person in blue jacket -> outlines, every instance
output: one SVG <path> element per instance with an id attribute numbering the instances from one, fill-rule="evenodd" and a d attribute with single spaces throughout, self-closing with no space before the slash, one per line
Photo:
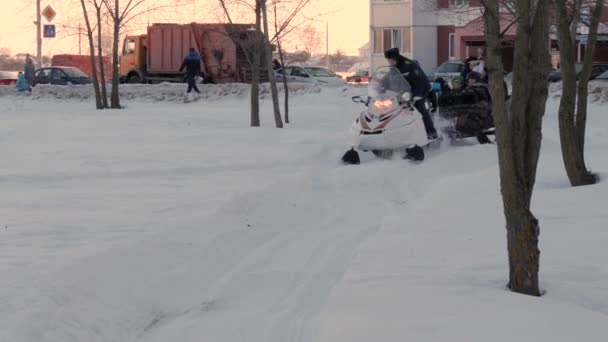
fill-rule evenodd
<path id="1" fill-rule="evenodd" d="M 192 89 L 198 93 L 200 92 L 196 84 L 196 77 L 200 75 L 201 71 L 201 57 L 197 51 L 193 48 L 190 48 L 188 53 L 184 59 L 180 71 L 181 73 L 184 69 L 186 70 L 185 79 L 188 84 L 188 88 L 187 93 L 191 93 Z"/>
<path id="2" fill-rule="evenodd" d="M 16 86 L 19 93 L 23 93 L 29 90 L 29 85 L 27 81 L 23 72 L 19 72 L 18 75 Z"/>

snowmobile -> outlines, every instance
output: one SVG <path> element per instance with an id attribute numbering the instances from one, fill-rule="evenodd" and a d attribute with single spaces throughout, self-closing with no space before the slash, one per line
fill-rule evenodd
<path id="1" fill-rule="evenodd" d="M 451 123 L 446 126 L 442 128 L 442 133 L 453 142 L 458 140 L 472 138 L 476 138 L 480 144 L 494 144 L 489 138 L 489 136 L 495 136 L 495 128 L 494 126 L 483 129 L 476 133 L 466 132 L 459 131 L 456 127 L 457 118 L 451 118 L 447 120 Z M 442 79 L 438 79 L 432 82 L 433 93 L 438 94 L 435 96 L 439 97 L 444 88 L 447 87 L 446 82 Z M 438 105 L 435 112 L 436 116 L 441 116 L 441 109 Z M 439 101 L 437 98 L 437 105 Z"/>
<path id="2" fill-rule="evenodd" d="M 424 147 L 437 140 L 428 140 L 421 114 L 417 111 L 413 105 L 416 99 L 412 98 L 411 86 L 399 70 L 393 67 L 381 67 L 375 71 L 370 80 L 368 87 L 368 98 L 356 96 L 352 98 L 353 102 L 360 103 L 367 107 L 355 119 L 351 127 L 351 149 L 344 154 L 342 161 L 346 164 L 360 164 L 359 151 L 366 152 L 371 151 L 374 155 L 384 158 L 390 158 L 396 153 L 401 153 L 403 158 L 419 162 L 425 159 Z"/>
<path id="3" fill-rule="evenodd" d="M 447 128 L 442 131 L 453 141 L 470 138 L 476 138 L 479 144 L 493 144 L 489 137 L 490 136 L 494 136 L 496 135 L 494 126 L 480 132 L 476 134 L 468 134 L 460 132 L 455 129 L 451 128 Z"/>

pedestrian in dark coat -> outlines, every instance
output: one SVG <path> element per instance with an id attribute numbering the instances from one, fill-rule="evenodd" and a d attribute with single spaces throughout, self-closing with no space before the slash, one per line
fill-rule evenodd
<path id="1" fill-rule="evenodd" d="M 183 72 L 184 68 L 186 70 L 185 79 L 188 84 L 188 88 L 187 93 L 191 93 L 192 89 L 198 93 L 201 93 L 196 84 L 196 78 L 200 75 L 201 63 L 201 57 L 198 53 L 194 48 L 190 48 L 189 52 L 184 59 L 184 60 L 180 69 L 180 72 Z"/>
<path id="2" fill-rule="evenodd" d="M 34 62 L 30 54 L 29 56 L 29 53 L 26 57 L 26 63 L 24 68 L 24 72 L 25 80 L 26 80 L 29 87 L 31 87 L 34 85 L 35 73 L 35 67 Z"/>
<path id="3" fill-rule="evenodd" d="M 273 59 L 272 64 L 273 62 L 273 70 L 276 71 L 282 68 L 282 66 L 280 62 L 276 59 Z"/>
<path id="4" fill-rule="evenodd" d="M 461 75 L 464 78 L 462 79 L 467 79 L 468 74 L 473 70 L 471 67 L 471 62 L 479 60 L 475 57 L 471 57 L 473 56 L 466 58 L 464 62 L 464 67 L 462 72 Z"/>
<path id="5" fill-rule="evenodd" d="M 401 55 L 398 48 L 393 48 L 385 51 L 385 57 L 391 66 L 397 68 L 410 84 L 412 88 L 412 95 L 414 99 L 414 105 L 417 110 L 422 116 L 423 120 L 429 140 L 436 139 L 437 137 L 437 132 L 434 126 L 434 124 L 426 106 L 426 100 L 431 90 L 431 84 L 427 76 L 418 63 Z"/>

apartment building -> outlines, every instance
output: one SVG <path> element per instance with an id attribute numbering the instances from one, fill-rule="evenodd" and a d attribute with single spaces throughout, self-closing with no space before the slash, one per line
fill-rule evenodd
<path id="1" fill-rule="evenodd" d="M 484 28 L 481 13 L 481 0 L 370 0 L 370 62 L 372 71 L 386 63 L 382 54 L 386 49 L 396 47 L 400 49 L 404 55 L 417 60 L 425 70 L 431 70 L 447 60 L 462 60 L 470 56 L 478 56 L 485 45 Z M 512 69 L 513 51 L 513 42 L 516 31 L 516 25 L 512 25 L 512 17 L 504 12 L 501 24 L 506 33 L 504 37 L 503 58 L 507 70 Z M 604 13 L 600 30 L 600 35 L 595 57 L 597 62 L 608 62 L 608 7 Z M 552 30 L 550 42 L 546 45 L 551 51 L 555 65 L 559 63 L 559 52 L 556 31 Z M 584 38 L 585 28 L 581 26 L 578 33 L 579 41 L 577 54 L 580 59 L 584 58 L 585 49 Z"/>

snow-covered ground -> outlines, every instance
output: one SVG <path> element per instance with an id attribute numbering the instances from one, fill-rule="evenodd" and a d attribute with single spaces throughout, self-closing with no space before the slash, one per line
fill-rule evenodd
<path id="1" fill-rule="evenodd" d="M 446 146 L 430 154 L 423 165 L 371 159 L 356 168 L 337 163 L 344 150 L 350 121 L 359 107 L 348 99 L 359 90 L 332 89 L 300 94 L 292 99 L 292 124 L 285 130 L 273 129 L 268 100 L 264 102 L 264 128 L 249 128 L 246 93 L 190 103 L 152 99 L 126 101 L 127 109 L 119 111 L 93 111 L 90 103 L 72 98 L 59 101 L 53 96 L 21 98 L 8 94 L 0 97 L 0 275 L 0 342 L 143 341 L 293 342 L 380 341 L 605 341 L 608 335 L 608 183 L 576 189 L 568 188 L 559 153 L 555 99 L 551 100 L 545 119 L 544 142 L 533 209 L 541 221 L 541 281 L 546 294 L 542 299 L 516 295 L 506 290 L 507 266 L 505 232 L 499 194 L 495 147 L 474 145 Z M 590 106 L 587 151 L 588 165 L 608 178 L 608 107 L 599 102 Z"/>

